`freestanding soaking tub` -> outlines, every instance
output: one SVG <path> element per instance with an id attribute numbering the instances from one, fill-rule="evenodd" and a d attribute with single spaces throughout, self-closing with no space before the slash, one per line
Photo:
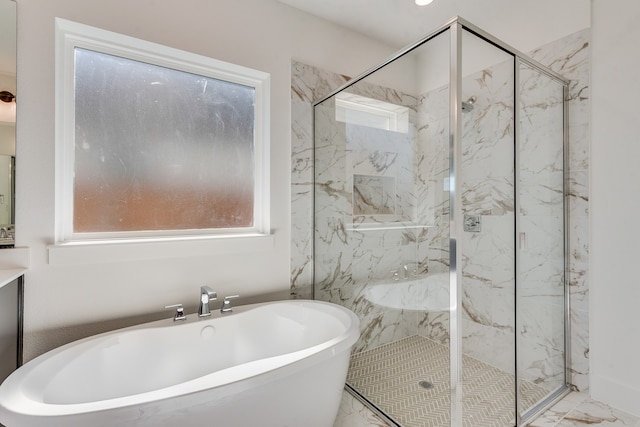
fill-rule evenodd
<path id="1" fill-rule="evenodd" d="M 37 357 L 14 372 L 0 387 L 0 422 L 7 427 L 56 426 L 72 427 L 121 426 L 184 426 L 267 427 L 332 426 L 337 412 L 346 376 L 351 348 L 359 336 L 358 318 L 350 311 L 337 305 L 317 301 L 293 300 L 236 307 L 232 313 L 222 315 L 218 312 L 205 319 L 190 314 L 185 321 L 164 320 L 97 335 L 68 344 Z"/>

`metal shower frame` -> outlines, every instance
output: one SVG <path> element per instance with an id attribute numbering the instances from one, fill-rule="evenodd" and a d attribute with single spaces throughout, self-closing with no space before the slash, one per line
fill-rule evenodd
<path id="1" fill-rule="evenodd" d="M 544 74 L 562 85 L 563 89 L 563 154 L 564 264 L 564 341 L 565 371 L 564 384 L 532 408 L 523 413 L 520 396 L 520 375 L 517 362 L 518 348 L 516 339 L 516 359 L 515 363 L 516 393 L 515 422 L 517 427 L 526 426 L 537 415 L 570 392 L 570 316 L 568 254 L 568 236 L 569 224 L 567 194 L 568 186 L 568 91 L 569 81 L 521 52 L 460 17 L 456 16 L 418 41 L 405 47 L 381 63 L 362 73 L 328 95 L 314 103 L 314 107 L 320 104 L 446 31 L 450 31 L 449 152 L 449 201 L 450 313 L 450 400 L 451 426 L 462 426 L 462 338 L 461 333 L 462 311 L 458 310 L 462 302 L 462 273 L 457 266 L 461 264 L 461 251 L 457 251 L 457 240 L 462 230 L 463 221 L 462 210 L 456 208 L 461 205 L 462 197 L 458 183 L 455 178 L 461 162 L 462 120 L 462 77 L 461 73 L 462 55 L 462 34 L 465 30 L 514 57 L 514 81 L 518 82 L 520 65 L 524 64 Z M 514 143 L 519 144 L 519 107 L 514 108 Z M 520 105 L 520 88 L 515 84 L 514 106 Z M 369 406 L 367 399 L 352 388 L 348 387 L 354 396 Z M 519 318 L 518 299 L 516 294 L 515 301 L 516 326 Z M 376 413 L 388 421 L 398 425 L 374 407 Z M 515 243 L 518 227 L 518 215 L 514 215 L 516 223 L 514 238 Z M 518 191 L 515 191 L 515 207 L 519 206 Z M 514 269 L 517 273 L 518 258 L 516 250 Z M 516 166 L 514 182 L 518 182 L 519 174 Z M 518 164 L 518 150 L 516 149 L 514 162 Z"/>

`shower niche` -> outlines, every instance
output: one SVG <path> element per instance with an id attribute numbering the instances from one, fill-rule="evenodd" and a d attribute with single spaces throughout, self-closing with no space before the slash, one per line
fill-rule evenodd
<path id="1" fill-rule="evenodd" d="M 531 420 L 539 411 L 568 391 L 565 227 L 566 80 L 459 17 L 440 28 L 314 104 L 314 298 L 341 304 L 353 310 L 361 319 L 361 337 L 354 348 L 347 383 L 351 392 L 391 423 L 401 426 L 520 426 Z"/>

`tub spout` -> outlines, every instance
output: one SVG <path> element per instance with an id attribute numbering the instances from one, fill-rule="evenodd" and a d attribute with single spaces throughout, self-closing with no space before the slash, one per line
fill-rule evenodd
<path id="1" fill-rule="evenodd" d="M 199 316 L 202 317 L 210 316 L 211 314 L 209 303 L 217 299 L 217 293 L 207 286 L 202 286 L 201 291 L 199 309 Z"/>

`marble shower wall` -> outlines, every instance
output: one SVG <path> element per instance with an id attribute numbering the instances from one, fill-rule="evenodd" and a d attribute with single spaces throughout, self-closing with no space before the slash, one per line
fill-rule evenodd
<path id="1" fill-rule="evenodd" d="M 564 253 L 563 236 L 564 224 L 563 187 L 563 86 L 538 71 L 527 66 L 521 66 L 520 77 L 521 92 L 520 101 L 520 157 L 518 191 L 520 195 L 519 214 L 519 230 L 523 246 L 520 250 L 517 300 L 518 304 L 519 325 L 517 329 L 519 340 L 519 362 L 524 379 L 544 387 L 550 391 L 564 383 L 564 291 Z"/>
<path id="2" fill-rule="evenodd" d="M 313 162 L 313 103 L 349 81 L 349 77 L 322 70 L 316 67 L 292 60 L 291 71 L 291 112 L 292 116 L 291 143 L 291 158 L 292 162 L 291 183 L 291 293 L 294 298 L 313 299 L 313 235 L 314 231 L 313 210 L 313 185 L 314 181 Z"/>
<path id="3" fill-rule="evenodd" d="M 462 253 L 462 348 L 464 353 L 507 372 L 514 372 L 513 362 L 515 353 L 514 332 L 514 194 L 514 147 L 513 61 L 508 60 L 462 78 L 462 98 L 476 97 L 473 110 L 462 114 L 462 151 L 461 166 L 458 176 L 461 188 L 462 214 L 479 216 L 482 222 L 480 232 L 462 232 L 459 237 L 459 247 Z"/>
<path id="4" fill-rule="evenodd" d="M 394 102 L 401 98 L 411 109 L 414 136 L 413 161 L 421 164 L 413 190 L 419 200 L 429 200 L 429 204 L 415 206 L 415 216 L 419 222 L 427 222 L 434 227 L 403 231 L 361 231 L 349 229 L 348 224 L 353 221 L 353 182 L 344 177 L 329 177 L 318 186 L 333 199 L 319 229 L 320 243 L 325 248 L 317 251 L 316 276 L 320 280 L 315 292 L 325 293 L 324 299 L 355 304 L 364 324 L 363 339 L 356 350 L 362 350 L 418 332 L 440 341 L 448 340 L 448 312 L 410 315 L 391 310 L 384 311 L 364 299 L 362 283 L 372 280 L 372 269 L 385 274 L 413 256 L 422 268 L 433 272 L 448 271 L 448 194 L 442 191 L 444 177 L 448 175 L 447 147 L 448 131 L 448 92 L 445 88 L 415 97 L 370 87 L 360 89 L 363 95 Z M 535 59 L 573 81 L 570 87 L 570 201 L 569 247 L 571 255 L 569 269 L 571 312 L 572 383 L 582 390 L 588 387 L 588 337 L 587 226 L 588 204 L 587 174 L 588 168 L 588 46 L 589 31 L 585 30 L 531 52 Z M 346 77 L 294 61 L 292 65 L 292 243 L 291 285 L 293 297 L 310 298 L 313 294 L 313 156 L 313 102 L 348 81 Z M 468 271 L 481 271 L 480 280 L 465 295 L 465 350 L 480 355 L 499 351 L 501 345 L 507 346 L 506 336 L 513 334 L 513 296 L 503 284 L 512 279 L 499 267 L 509 262 L 508 256 L 497 263 L 486 249 L 489 241 L 469 235 L 465 246 L 473 249 L 493 263 L 490 272 L 481 264 L 468 265 Z M 513 207 L 503 206 L 495 200 L 487 207 L 478 199 L 473 211 L 492 211 L 482 227 L 504 229 L 506 223 L 513 223 Z M 321 147 L 332 161 L 350 163 L 346 146 L 340 149 L 327 144 Z M 373 175 L 363 171 L 356 186 L 366 191 L 371 185 L 383 188 L 390 185 L 385 177 L 366 181 Z M 342 251 L 338 258 L 326 259 L 329 247 L 342 247 L 354 243 L 363 259 L 355 263 L 353 255 L 356 251 Z M 376 133 L 368 131 L 359 140 L 375 145 Z M 545 352 L 544 348 L 526 364 L 534 367 Z M 487 347 L 487 336 L 504 344 Z M 346 129 L 332 129 L 346 139 Z M 392 255 L 380 255 L 379 248 Z M 476 109 L 480 110 L 481 100 L 477 100 Z M 478 181 L 480 192 L 485 187 Z M 334 267 L 325 269 L 330 261 Z"/>
<path id="5" fill-rule="evenodd" d="M 332 98 L 316 107 L 315 164 L 315 264 L 316 298 L 339 303 L 352 309 L 361 319 L 361 337 L 355 346 L 355 351 L 361 351 L 416 334 L 415 316 L 408 316 L 405 311 L 376 304 L 366 291 L 370 285 L 382 282 L 394 283 L 394 272 L 404 275 L 404 265 L 411 271 L 420 269 L 416 262 L 417 244 L 420 227 L 413 227 L 417 222 L 416 171 L 420 165 L 420 152 L 415 142 L 415 127 L 411 124 L 415 119 L 416 98 L 399 91 L 373 85 L 363 81 L 349 88 L 348 93 L 366 98 L 368 103 L 374 100 L 404 107 L 409 124 L 400 131 L 381 129 L 336 120 L 336 99 Z"/>
<path id="6" fill-rule="evenodd" d="M 462 114 L 462 164 L 458 177 L 462 191 L 462 214 L 479 216 L 482 228 L 476 232 L 462 232 L 458 242 L 462 255 L 462 348 L 464 353 L 508 372 L 512 372 L 515 349 L 514 336 L 518 333 L 519 359 L 522 378 L 552 390 L 564 382 L 563 275 L 564 271 L 562 237 L 563 216 L 562 177 L 563 92 L 562 85 L 527 67 L 523 68 L 520 75 L 521 94 L 520 101 L 519 182 L 514 186 L 514 149 L 513 60 L 508 60 L 462 78 L 463 99 L 474 96 L 474 108 Z M 420 315 L 418 332 L 422 335 L 442 343 L 449 342 L 449 312 L 427 312 Z M 514 209 L 516 187 L 520 197 L 519 231 L 528 244 L 520 250 L 518 286 L 519 326 L 515 328 Z M 447 87 L 423 95 L 419 111 L 431 111 L 433 104 L 448 99 Z M 431 248 L 440 247 L 442 266 L 449 260 L 446 245 L 448 211 L 444 202 L 443 217 L 438 223 L 443 240 L 441 246 L 432 241 Z M 446 144 L 446 138 L 424 134 L 424 144 L 433 141 Z M 439 151 L 434 150 L 442 160 L 428 165 L 438 168 L 449 159 Z M 442 173 L 435 182 L 436 187 L 441 189 Z M 444 126 L 447 116 L 435 119 Z M 430 176 L 439 175 L 434 169 Z"/>
<path id="7" fill-rule="evenodd" d="M 571 81 L 569 88 L 569 172 L 568 176 L 569 232 L 569 290 L 571 310 L 570 326 L 571 330 L 570 343 L 571 351 L 570 382 L 581 391 L 587 391 L 589 384 L 589 311 L 588 259 L 589 255 L 588 240 L 589 191 L 588 187 L 589 155 L 589 104 L 589 83 L 590 57 L 589 52 L 590 30 L 586 29 L 530 52 L 531 57 Z"/>

